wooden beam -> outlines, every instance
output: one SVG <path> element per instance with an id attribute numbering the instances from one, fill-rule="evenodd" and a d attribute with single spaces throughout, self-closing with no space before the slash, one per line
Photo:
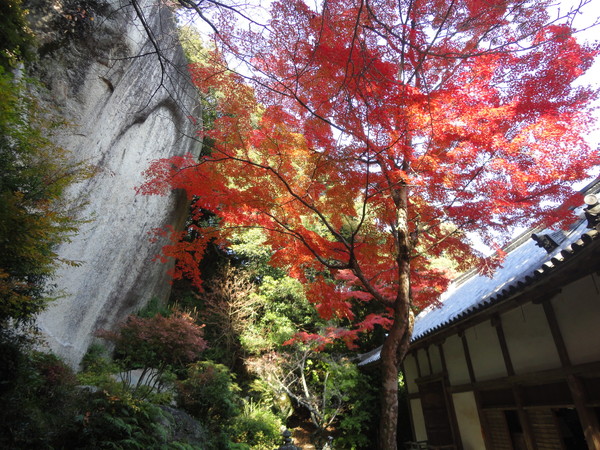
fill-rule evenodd
<path id="1" fill-rule="evenodd" d="M 412 353 L 416 363 L 417 371 L 418 378 L 422 378 L 422 373 L 419 361 L 418 354 L 418 349 L 417 349 L 412 352 Z"/>
<path id="2" fill-rule="evenodd" d="M 504 333 L 501 319 L 499 315 L 494 315 L 491 320 L 491 324 L 496 330 L 506 370 L 508 376 L 514 376 L 515 372 L 510 355 Z"/>
<path id="3" fill-rule="evenodd" d="M 513 396 L 517 407 L 517 413 L 522 427 L 526 445 L 528 450 L 535 450 L 536 448 L 535 440 L 533 431 L 529 417 L 523 407 L 523 400 L 521 392 L 518 386 L 513 386 L 512 389 Z M 496 330 L 497 335 L 503 358 L 506 370 L 508 376 L 514 376 L 515 372 L 508 348 L 500 316 L 497 314 L 491 317 L 491 324 Z"/>
<path id="4" fill-rule="evenodd" d="M 542 303 L 547 322 L 549 326 L 562 367 L 571 367 L 571 362 L 558 322 L 555 312 L 550 299 Z"/>
<path id="5" fill-rule="evenodd" d="M 587 405 L 586 392 L 580 378 L 569 372 L 566 377 L 571 394 L 586 440 L 589 450 L 600 450 L 600 426 L 594 410 Z M 550 300 L 543 302 L 544 310 L 561 363 L 562 367 L 567 369 L 571 367 L 571 360 L 567 350 L 554 309 Z"/>
<path id="6" fill-rule="evenodd" d="M 490 390 L 506 388 L 511 388 L 518 385 L 527 385 L 542 384 L 565 380 L 568 375 L 585 375 L 589 377 L 600 377 L 600 362 L 593 362 L 574 366 L 533 372 L 495 379 L 478 382 L 452 386 L 452 393 L 466 392 L 474 389 L 479 390 Z"/>
<path id="7" fill-rule="evenodd" d="M 444 344 L 441 343 L 437 344 L 439 354 L 442 367 L 442 371 L 446 379 L 448 379 L 449 375 L 447 369 L 446 361 L 445 358 L 445 354 L 443 350 L 443 345 Z"/>
<path id="8" fill-rule="evenodd" d="M 494 449 L 487 429 L 486 428 L 486 421 L 481 404 L 481 396 L 475 385 L 476 385 L 476 378 L 473 367 L 468 344 L 464 331 L 460 331 L 458 335 L 461 339 L 466 362 L 470 380 L 469 389 L 460 392 L 473 391 L 474 396 L 484 442 L 486 449 Z M 458 392 L 453 390 L 452 385 L 450 388 L 450 392 Z"/>
<path id="9" fill-rule="evenodd" d="M 437 345 L 441 363 L 444 382 L 443 385 L 446 402 L 450 415 L 450 421 L 454 444 L 456 445 L 457 450 L 463 450 L 462 441 L 458 424 L 456 412 L 452 395 L 448 388 L 450 384 L 449 381 L 445 357 L 442 343 Z"/>
<path id="10" fill-rule="evenodd" d="M 586 405 L 586 394 L 583 384 L 579 378 L 573 375 L 568 375 L 567 380 L 580 420 L 589 450 L 600 450 L 600 429 L 597 417 L 594 410 Z"/>
<path id="11" fill-rule="evenodd" d="M 469 377 L 471 383 L 476 383 L 476 379 L 473 367 L 469 349 L 468 344 L 465 333 L 461 332 L 458 336 L 461 338 L 463 347 L 464 355 L 466 360 Z"/>
<path id="12" fill-rule="evenodd" d="M 416 439 L 416 433 L 414 423 L 414 419 L 412 407 L 410 400 L 414 398 L 420 399 L 418 392 L 415 397 L 412 396 L 416 395 L 408 393 L 408 385 L 406 385 L 407 399 L 407 405 L 409 414 L 410 422 L 411 432 L 413 439 Z M 406 372 L 404 366 L 404 361 L 401 364 L 401 370 L 404 375 L 404 380 L 407 384 L 406 377 Z"/>
<path id="13" fill-rule="evenodd" d="M 433 375 L 433 369 L 429 350 L 429 346 L 428 345 L 425 349 L 426 354 L 428 363 L 429 371 L 430 374 Z"/>
<path id="14" fill-rule="evenodd" d="M 418 378 L 414 381 L 419 385 L 431 383 L 436 381 L 440 381 L 443 379 L 443 375 L 438 373 L 439 374 L 429 375 L 425 376 L 421 378 Z"/>

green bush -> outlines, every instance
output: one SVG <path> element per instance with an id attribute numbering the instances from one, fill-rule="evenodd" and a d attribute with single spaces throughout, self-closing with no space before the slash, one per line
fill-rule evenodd
<path id="1" fill-rule="evenodd" d="M 186 379 L 178 383 L 178 402 L 189 413 L 204 423 L 219 426 L 230 422 L 240 411 L 239 387 L 234 381 L 234 377 L 226 366 L 208 361 L 202 361 L 189 366 Z"/>
<path id="2" fill-rule="evenodd" d="M 75 232 L 77 223 L 73 217 L 73 211 L 61 202 L 64 191 L 70 184 L 91 174 L 80 165 L 69 162 L 68 151 L 54 145 L 49 138 L 53 129 L 62 123 L 53 120 L 28 91 L 25 82 L 18 82 L 0 66 L 0 323 L 12 319 L 21 322 L 27 321 L 44 308 L 48 297 L 47 286 L 59 262 L 55 247 Z"/>
<path id="3" fill-rule="evenodd" d="M 169 412 L 170 407 L 165 409 L 157 405 L 169 403 L 172 399 L 172 392 L 154 392 L 149 394 L 141 389 L 133 389 L 129 384 L 122 382 L 115 376 L 122 368 L 108 357 L 106 348 L 99 344 L 92 344 L 82 361 L 83 370 L 78 376 L 79 382 L 89 387 L 91 391 L 87 393 L 87 400 L 81 403 L 81 411 L 77 419 L 78 435 L 69 446 L 79 445 L 75 448 L 126 448 L 192 449 L 197 447 L 185 442 L 171 442 L 179 425 Z"/>
<path id="4" fill-rule="evenodd" d="M 182 427 L 168 410 L 136 397 L 112 379 L 112 384 L 102 377 L 112 370 L 110 363 L 106 361 L 97 346 L 86 358 L 86 371 L 83 376 L 88 381 L 98 380 L 105 385 L 103 389 L 92 386 L 79 386 L 74 372 L 54 355 L 33 351 L 30 338 L 0 329 L 0 423 L 0 448 L 15 449 L 171 449 L 187 450 L 196 449 L 205 450 L 208 446 L 187 443 L 189 437 L 193 442 L 204 436 L 202 429 L 193 435 L 185 435 L 190 427 Z"/>
<path id="5" fill-rule="evenodd" d="M 0 66 L 9 69 L 16 66 L 18 62 L 24 59 L 32 59 L 34 51 L 33 35 L 28 28 L 24 10 L 23 9 L 21 0 L 4 0 L 0 2 L 0 42 L 2 46 L 0 49 Z"/>
<path id="6" fill-rule="evenodd" d="M 74 373 L 55 356 L 31 350 L 30 343 L 26 337 L 2 330 L 0 336 L 0 406 L 0 448 L 61 448 L 66 436 L 70 434 L 75 427 L 73 420 L 77 412 L 78 393 L 76 389 L 76 379 Z"/>
<path id="7" fill-rule="evenodd" d="M 136 449 L 159 448 L 167 443 L 168 433 L 165 415 L 159 407 L 152 404 L 127 395 L 119 397 L 104 391 L 90 394 L 85 408 L 77 418 L 79 429 L 70 445 L 74 448 L 95 448 Z"/>
<path id="8" fill-rule="evenodd" d="M 336 425 L 338 435 L 335 440 L 335 448 L 362 449 L 370 449 L 377 436 L 372 435 L 372 431 L 377 429 L 378 409 L 377 393 L 379 384 L 374 379 L 377 375 L 366 374 L 358 370 L 356 366 L 346 366 L 336 382 L 340 384 L 340 390 L 345 393 L 345 401 L 348 407 L 343 410 Z"/>
<path id="9" fill-rule="evenodd" d="M 208 444 L 207 448 L 218 450 L 231 447 L 232 443 L 229 434 L 229 427 L 236 416 L 240 414 L 241 401 L 239 397 L 240 387 L 235 383 L 233 375 L 226 366 L 209 361 L 193 363 L 188 367 L 187 378 L 177 383 L 177 394 L 178 405 L 201 422 L 210 432 L 213 438 L 212 442 Z"/>
<path id="10" fill-rule="evenodd" d="M 138 311 L 136 315 L 140 317 L 149 319 L 158 315 L 165 317 L 170 317 L 174 310 L 180 310 L 176 306 L 173 308 L 169 308 L 169 306 L 163 304 L 163 302 L 157 297 L 152 297 L 145 306 Z"/>
<path id="11" fill-rule="evenodd" d="M 243 412 L 234 418 L 230 431 L 231 436 L 234 442 L 247 444 L 252 450 L 271 450 L 277 447 L 281 440 L 281 429 L 282 423 L 278 416 L 271 411 L 269 407 L 261 404 L 255 404 L 252 401 L 244 402 Z"/>

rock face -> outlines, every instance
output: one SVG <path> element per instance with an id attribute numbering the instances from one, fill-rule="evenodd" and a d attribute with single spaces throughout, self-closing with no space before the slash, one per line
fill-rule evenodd
<path id="1" fill-rule="evenodd" d="M 77 211 L 77 217 L 86 221 L 72 241 L 58 248 L 60 258 L 80 262 L 79 266 L 64 265 L 59 268 L 55 282 L 62 297 L 55 301 L 39 316 L 38 325 L 47 338 L 50 348 L 74 367 L 78 365 L 93 338 L 93 333 L 100 328 L 110 329 L 153 297 L 165 299 L 170 290 L 166 265 L 152 260 L 164 242 L 151 242 L 149 233 L 155 228 L 170 225 L 181 227 L 187 213 L 187 202 L 181 196 L 151 197 L 136 195 L 135 188 L 143 182 L 142 172 L 152 160 L 199 151 L 192 137 L 195 131 L 188 117 L 196 115 L 197 96 L 187 77 L 186 62 L 176 36 L 173 15 L 165 8 L 159 8 L 159 1 L 145 0 L 137 2 L 147 25 L 154 33 L 154 46 L 130 4 L 120 4 L 116 1 L 106 4 L 92 3 L 98 13 L 92 23 L 90 8 L 70 5 L 71 10 L 64 10 L 66 3 L 49 10 L 45 1 L 37 0 L 30 7 L 45 54 L 41 59 L 35 73 L 50 89 L 50 102 L 55 104 L 71 124 L 57 136 L 58 143 L 95 169 L 95 176 L 70 188 L 69 199 L 74 204 L 88 202 Z M 160 46 L 162 59 L 155 53 L 155 45 Z M 59 23 L 66 29 L 57 31 L 54 24 Z"/>
<path id="2" fill-rule="evenodd" d="M 200 446 L 202 449 L 209 440 L 208 433 L 198 421 L 184 411 L 167 406 L 160 407 L 167 416 L 163 423 L 167 431 L 168 436 L 164 443 L 175 442 L 183 442 L 192 445 Z"/>

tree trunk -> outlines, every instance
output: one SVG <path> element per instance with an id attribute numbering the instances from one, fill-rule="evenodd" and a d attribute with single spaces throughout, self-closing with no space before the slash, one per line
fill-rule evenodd
<path id="1" fill-rule="evenodd" d="M 398 378 L 400 365 L 408 350 L 412 329 L 408 302 L 399 302 L 396 308 L 395 321 L 382 348 L 381 355 L 381 368 L 382 382 L 379 439 L 379 449 L 384 450 L 396 450 L 397 446 L 398 398 Z"/>
<path id="2" fill-rule="evenodd" d="M 379 449 L 384 450 L 397 450 L 398 396 L 398 378 L 400 366 L 408 350 L 412 331 L 410 276 L 410 248 L 407 208 L 407 187 L 396 190 L 394 199 L 396 203 L 398 214 L 396 228 L 397 245 L 398 287 L 397 296 L 393 305 L 394 313 L 394 322 L 383 345 L 381 352 L 382 387 L 381 394 L 381 411 L 379 437 Z"/>

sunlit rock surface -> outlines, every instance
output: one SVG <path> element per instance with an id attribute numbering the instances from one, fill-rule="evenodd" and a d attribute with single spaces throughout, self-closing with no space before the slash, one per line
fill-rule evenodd
<path id="1" fill-rule="evenodd" d="M 158 10 L 156 1 L 139 1 L 146 21 L 153 30 L 164 57 L 161 64 L 132 8 L 114 1 L 81 30 L 75 30 L 69 41 L 56 41 L 56 31 L 48 28 L 51 16 L 62 11 L 32 10 L 40 25 L 40 39 L 49 50 L 36 70 L 43 82 L 50 87 L 51 102 L 55 103 L 72 124 L 57 138 L 60 144 L 95 168 L 96 175 L 73 187 L 69 194 L 73 204 L 87 202 L 76 215 L 90 221 L 81 225 L 79 234 L 59 249 L 60 258 L 81 262 L 78 267 L 63 265 L 54 281 L 63 297 L 57 300 L 39 317 L 38 323 L 52 349 L 76 368 L 98 328 L 110 328 L 141 307 L 152 297 L 166 298 L 170 290 L 165 265 L 152 260 L 164 242 L 150 242 L 149 231 L 166 225 L 181 226 L 187 212 L 186 200 L 175 194 L 169 197 L 149 197 L 136 195 L 134 188 L 143 182 L 142 172 L 152 160 L 196 151 L 193 126 L 187 116 L 197 115 L 195 92 L 187 77 L 186 64 L 181 48 L 176 40 L 173 17 L 167 9 Z"/>

